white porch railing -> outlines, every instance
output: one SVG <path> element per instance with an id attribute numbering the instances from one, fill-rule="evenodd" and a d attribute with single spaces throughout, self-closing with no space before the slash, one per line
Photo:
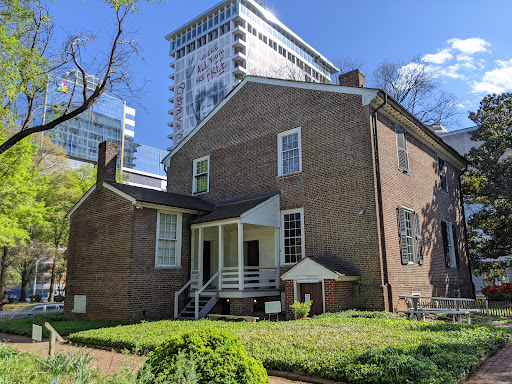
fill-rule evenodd
<path id="1" fill-rule="evenodd" d="M 186 288 L 190 286 L 195 282 L 195 283 L 197 287 L 198 279 L 198 274 L 194 273 L 196 271 L 192 271 L 191 276 L 191 278 L 179 291 L 175 292 L 174 307 L 174 319 L 178 318 L 179 312 L 179 296 Z"/>
<path id="2" fill-rule="evenodd" d="M 279 278 L 277 275 L 277 267 L 251 266 L 243 266 L 243 272 L 244 280 L 243 284 L 244 290 L 261 289 L 275 289 L 279 287 Z M 228 289 L 239 290 L 240 285 L 239 272 L 239 267 L 226 267 L 221 269 L 221 277 L 220 275 L 222 289 Z"/>
<path id="3" fill-rule="evenodd" d="M 202 286 L 199 290 L 195 291 L 195 319 L 197 320 L 205 316 L 216 303 L 218 295 L 217 291 L 214 296 L 212 296 L 204 308 L 199 313 L 199 301 L 201 293 L 209 287 L 219 275 L 219 271 L 213 275 L 207 283 Z"/>

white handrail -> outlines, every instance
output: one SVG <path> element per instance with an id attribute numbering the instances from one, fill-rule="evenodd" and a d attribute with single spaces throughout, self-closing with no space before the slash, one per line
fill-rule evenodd
<path id="1" fill-rule="evenodd" d="M 179 291 L 175 292 L 174 309 L 174 317 L 175 319 L 178 317 L 179 313 L 179 308 L 178 303 L 179 295 L 190 285 L 196 280 L 197 280 L 198 276 L 197 274 L 193 274 L 190 279 Z"/>
<path id="2" fill-rule="evenodd" d="M 207 283 L 202 286 L 199 290 L 195 291 L 195 319 L 198 320 L 199 316 L 199 297 L 202 292 L 216 279 L 219 274 L 218 270 L 210 279 Z"/>

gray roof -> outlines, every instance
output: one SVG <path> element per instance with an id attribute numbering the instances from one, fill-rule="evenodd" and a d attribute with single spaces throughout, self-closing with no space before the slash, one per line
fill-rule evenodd
<path id="1" fill-rule="evenodd" d="M 319 256 L 310 256 L 309 258 L 314 261 L 326 268 L 339 275 L 350 276 L 359 276 L 360 274 L 359 270 L 350 264 L 342 260 L 337 256 L 327 251 L 323 255 Z"/>
<path id="2" fill-rule="evenodd" d="M 209 212 L 213 212 L 215 209 L 215 203 L 207 200 L 200 197 L 184 195 L 162 191 L 155 190 L 107 181 L 105 182 L 122 192 L 132 197 L 137 201 L 179 208 L 195 210 Z"/>
<path id="3" fill-rule="evenodd" d="M 228 200 L 216 203 L 215 210 L 212 212 L 194 221 L 195 224 L 239 217 L 246 212 L 279 193 L 277 190 L 259 194 L 257 195 L 248 196 L 232 200 Z"/>

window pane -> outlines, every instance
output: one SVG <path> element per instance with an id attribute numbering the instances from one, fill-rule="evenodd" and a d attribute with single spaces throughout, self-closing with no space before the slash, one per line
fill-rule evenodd
<path id="1" fill-rule="evenodd" d="M 203 174 L 196 177 L 196 192 L 206 192 L 208 189 L 208 176 L 207 174 Z"/>
<path id="2" fill-rule="evenodd" d="M 300 221 L 301 219 L 300 213 L 293 213 L 289 214 L 283 214 L 284 238 L 284 253 L 285 263 L 294 263 L 298 261 L 298 256 L 302 256 L 302 240 L 300 227 L 301 227 Z"/>

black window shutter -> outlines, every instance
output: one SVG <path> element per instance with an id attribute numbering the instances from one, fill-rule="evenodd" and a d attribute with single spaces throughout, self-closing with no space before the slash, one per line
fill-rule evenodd
<path id="1" fill-rule="evenodd" d="M 423 260 L 423 252 L 422 243 L 421 228 L 420 217 L 418 212 L 414 212 L 415 221 L 415 225 L 416 245 L 416 251 L 418 255 L 418 264 L 423 265 L 424 261 Z"/>
<path id="2" fill-rule="evenodd" d="M 455 225 L 452 224 L 452 229 L 454 250 L 455 254 L 456 265 L 457 269 L 460 265 L 459 252 L 459 245 L 457 240 L 457 236 L 456 232 Z"/>
<path id="3" fill-rule="evenodd" d="M 443 244 L 445 259 L 446 267 L 450 267 L 451 266 L 451 262 L 449 253 L 448 238 L 447 227 L 447 223 L 444 221 L 441 222 L 442 236 Z"/>
<path id="4" fill-rule="evenodd" d="M 405 215 L 405 211 L 404 207 L 399 207 L 398 210 L 399 234 L 400 233 L 401 256 L 401 260 L 402 264 L 407 265 L 409 262 L 409 256 L 407 242 L 407 232 Z"/>

